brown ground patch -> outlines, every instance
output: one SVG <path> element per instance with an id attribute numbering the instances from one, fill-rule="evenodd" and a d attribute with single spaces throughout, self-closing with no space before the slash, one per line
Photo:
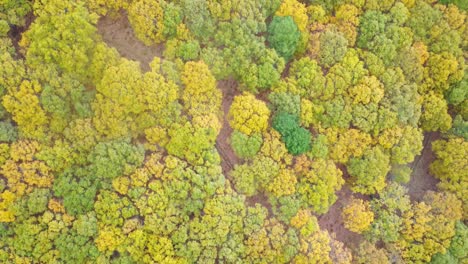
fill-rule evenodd
<path id="1" fill-rule="evenodd" d="M 240 93 L 236 89 L 238 85 L 235 80 L 222 80 L 217 83 L 218 88 L 222 91 L 223 98 L 222 103 L 223 117 L 222 128 L 217 138 L 216 143 L 216 148 L 221 157 L 221 164 L 223 173 L 225 177 L 229 179 L 229 172 L 234 166 L 234 165 L 239 163 L 239 158 L 235 154 L 228 141 L 231 134 L 233 130 L 230 126 L 227 118 L 229 110 L 235 96 Z"/>
<path id="2" fill-rule="evenodd" d="M 431 190 L 437 190 L 436 184 L 440 181 L 430 174 L 429 169 L 429 165 L 435 160 L 435 156 L 432 150 L 432 142 L 440 138 L 440 133 L 436 132 L 431 132 L 424 135 L 423 149 L 420 155 L 415 158 L 414 162 L 410 163 L 410 166 L 413 170 L 410 181 L 407 185 L 409 192 L 410 198 L 414 201 L 420 201 L 426 191 Z"/>
<path id="3" fill-rule="evenodd" d="M 350 231 L 345 228 L 343 220 L 341 216 L 342 209 L 350 199 L 353 193 L 352 192 L 347 185 L 344 185 L 341 190 L 336 193 L 337 197 L 337 201 L 330 207 L 327 213 L 323 215 L 318 217 L 319 226 L 323 230 L 327 230 L 331 234 L 335 234 L 337 240 L 344 243 L 348 248 L 353 249 L 357 248 L 359 244 L 363 239 L 363 236 L 359 234 Z"/>
<path id="4" fill-rule="evenodd" d="M 155 57 L 161 57 L 165 46 L 161 45 L 147 46 L 140 41 L 135 35 L 127 17 L 126 13 L 123 12 L 116 18 L 108 16 L 101 17 L 97 25 L 98 31 L 101 35 L 103 39 L 109 46 L 113 47 L 118 51 L 120 55 L 128 59 L 140 62 L 141 69 L 146 72 L 150 70 L 149 64 L 153 59 Z"/>
<path id="5" fill-rule="evenodd" d="M 14 59 L 22 59 L 24 58 L 24 54 L 22 53 L 22 49 L 19 44 L 21 40 L 22 36 L 22 34 L 28 30 L 30 26 L 34 21 L 36 17 L 34 15 L 32 11 L 25 16 L 25 21 L 24 25 L 20 26 L 16 25 L 11 25 L 8 34 L 8 36 L 11 40 L 16 52 L 16 58 Z"/>

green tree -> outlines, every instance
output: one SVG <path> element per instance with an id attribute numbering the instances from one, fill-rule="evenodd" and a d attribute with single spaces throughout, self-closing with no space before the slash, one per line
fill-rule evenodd
<path id="1" fill-rule="evenodd" d="M 348 171 L 352 178 L 352 186 L 353 191 L 365 194 L 370 194 L 379 193 L 385 186 L 386 176 L 390 169 L 389 163 L 391 158 L 379 147 L 374 147 L 365 152 L 362 158 L 352 158 L 347 166 Z"/>
<path id="2" fill-rule="evenodd" d="M 300 37 L 300 33 L 298 28 L 296 24 L 291 16 L 274 16 L 268 27 L 268 41 L 271 46 L 277 51 L 277 53 L 287 61 L 291 59 L 292 56 L 295 52 L 299 42 Z"/>
<path id="3" fill-rule="evenodd" d="M 263 143 L 262 135 L 258 134 L 254 134 L 249 136 L 238 131 L 234 130 L 230 138 L 230 143 L 234 151 L 238 157 L 242 158 L 246 158 L 253 157 L 260 149 Z"/>
<path id="4" fill-rule="evenodd" d="M 274 116 L 272 123 L 273 128 L 279 132 L 282 136 L 282 138 L 285 143 L 286 147 L 290 153 L 294 155 L 298 155 L 306 152 L 310 150 L 311 144 L 311 135 L 309 131 L 301 127 L 300 126 L 298 117 L 285 112 L 281 112 Z"/>
<path id="5" fill-rule="evenodd" d="M 320 63 L 326 67 L 329 68 L 335 64 L 341 61 L 345 54 L 346 54 L 347 50 L 348 41 L 341 33 L 328 30 L 321 34 L 320 39 Z"/>

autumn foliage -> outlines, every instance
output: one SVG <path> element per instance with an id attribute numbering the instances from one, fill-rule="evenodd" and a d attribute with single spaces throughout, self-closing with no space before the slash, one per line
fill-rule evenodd
<path id="1" fill-rule="evenodd" d="M 467 1 L 451 0 L 157 0 L 0 0 L 0 263 L 345 263 L 466 263 L 468 231 L 466 224 L 468 213 L 468 79 L 466 64 L 468 42 Z M 101 35 L 114 26 L 119 30 Z"/>

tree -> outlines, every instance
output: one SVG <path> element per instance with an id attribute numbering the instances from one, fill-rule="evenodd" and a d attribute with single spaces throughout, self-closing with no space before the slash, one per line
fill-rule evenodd
<path id="1" fill-rule="evenodd" d="M 20 1 L 12 0 L 6 0 L 2 2 L 2 7 L 0 7 L 0 13 L 3 15 L 0 15 L 0 19 L 4 20 L 10 24 L 20 26 L 24 25 L 25 21 L 25 17 L 31 10 L 31 2 L 30 2 L 26 0 L 18 0 Z"/>
<path id="2" fill-rule="evenodd" d="M 217 134 L 213 128 L 205 127 L 196 127 L 187 121 L 185 124 L 175 124 L 171 126 L 168 133 L 169 139 L 165 147 L 169 154 L 185 159 L 192 164 L 202 164 L 209 159 L 210 154 L 213 150 Z"/>
<path id="3" fill-rule="evenodd" d="M 21 135 L 27 138 L 36 139 L 44 139 L 45 137 L 46 126 L 48 119 L 43 109 L 40 104 L 37 94 L 43 89 L 40 84 L 36 82 L 31 82 L 26 80 L 21 83 L 19 87 L 11 90 L 3 98 L 2 102 L 6 110 L 12 114 L 14 120 L 19 126 Z"/>
<path id="4" fill-rule="evenodd" d="M 269 182 L 273 180 L 274 177 L 278 175 L 279 171 L 279 165 L 274 161 L 270 158 L 258 156 L 251 161 L 247 163 L 240 165 L 236 165 L 231 173 L 237 191 L 246 195 L 247 196 L 252 196 L 256 194 L 259 190 L 265 189 Z"/>
<path id="5" fill-rule="evenodd" d="M 276 114 L 272 122 L 272 127 L 276 130 L 282 135 L 282 139 L 285 143 L 286 147 L 290 153 L 294 155 L 298 155 L 306 152 L 310 149 L 311 137 L 310 132 L 305 129 L 300 127 L 298 117 L 292 115 L 285 112 L 281 112 Z"/>
<path id="6" fill-rule="evenodd" d="M 465 215 L 467 210 L 466 205 L 468 180 L 466 176 L 467 165 L 466 162 L 466 158 L 468 150 L 468 142 L 459 137 L 447 140 L 437 140 L 432 143 L 432 148 L 436 156 L 436 160 L 430 165 L 430 172 L 442 181 L 438 185 L 442 190 L 446 190 L 455 193 L 457 197 L 464 202 Z"/>
<path id="7" fill-rule="evenodd" d="M 181 80 L 185 87 L 183 91 L 182 98 L 184 102 L 184 107 L 191 116 L 201 116 L 209 114 L 218 114 L 221 106 L 221 99 L 222 95 L 220 90 L 216 86 L 216 80 L 210 71 L 208 67 L 202 60 L 198 62 L 187 62 L 184 66 L 181 76 Z"/>
<path id="8" fill-rule="evenodd" d="M 402 133 L 397 142 L 391 149 L 391 164 L 398 164 L 402 165 L 413 161 L 416 155 L 419 155 L 423 147 L 423 135 L 421 130 L 417 128 L 411 126 L 407 126 L 403 128 Z"/>
<path id="9" fill-rule="evenodd" d="M 388 155 L 379 147 L 374 147 L 365 152 L 362 158 L 351 158 L 347 167 L 349 173 L 352 178 L 352 189 L 353 191 L 365 194 L 370 194 L 379 193 L 385 186 L 385 182 L 386 176 L 390 169 L 389 163 L 390 159 Z"/>
<path id="10" fill-rule="evenodd" d="M 386 253 L 385 249 L 380 249 L 375 246 L 375 244 L 373 244 L 367 241 L 363 241 L 365 242 L 360 243 L 359 248 L 357 254 L 353 255 L 353 259 L 356 263 L 360 264 L 375 263 L 389 264 L 390 262 L 389 258 Z"/>
<path id="11" fill-rule="evenodd" d="M 131 3 L 128 9 L 128 14 L 129 20 L 134 30 L 137 37 L 145 43 L 145 45 L 149 46 L 154 43 L 159 43 L 164 40 L 164 11 L 160 1 L 139 0 Z"/>
<path id="12" fill-rule="evenodd" d="M 100 186 L 99 181 L 94 179 L 92 174 L 88 170 L 80 168 L 71 168 L 58 175 L 54 182 L 53 188 L 55 196 L 63 198 L 63 205 L 67 213 L 71 215 L 80 215 L 93 210 L 95 196 Z"/>
<path id="13" fill-rule="evenodd" d="M 322 33 L 320 37 L 320 61 L 321 65 L 323 65 L 327 68 L 329 68 L 335 64 L 341 61 L 347 51 L 347 47 L 348 43 L 347 39 L 341 34 L 338 32 L 330 31 L 330 30 Z"/>
<path id="14" fill-rule="evenodd" d="M 268 41 L 271 46 L 277 51 L 277 53 L 287 61 L 291 59 L 292 56 L 295 52 L 299 42 L 300 37 L 300 33 L 298 28 L 296 24 L 291 16 L 274 16 L 268 27 Z"/>
<path id="15" fill-rule="evenodd" d="M 255 156 L 260 149 L 263 143 L 262 135 L 258 134 L 254 134 L 249 136 L 238 131 L 234 130 L 231 135 L 230 142 L 231 146 L 238 157 L 243 158 L 249 158 Z"/>
<path id="16" fill-rule="evenodd" d="M 299 116 L 300 112 L 300 96 L 296 95 L 293 95 L 289 93 L 281 93 L 273 92 L 268 95 L 269 100 L 272 105 L 271 107 L 273 112 L 284 112 L 288 113 L 292 115 Z"/>
<path id="17" fill-rule="evenodd" d="M 255 98 L 255 96 L 249 93 L 242 93 L 244 94 L 235 97 L 231 106 L 229 110 L 228 116 L 231 127 L 247 135 L 251 135 L 251 134 L 265 131 L 268 125 L 268 120 L 270 113 L 268 108 L 265 103 Z"/>
<path id="18" fill-rule="evenodd" d="M 115 141 L 98 143 L 88 156 L 88 161 L 90 164 L 90 169 L 94 176 L 101 179 L 112 179 L 122 175 L 127 175 L 132 173 L 137 167 L 141 165 L 144 159 L 144 149 L 140 146 L 134 146 L 127 141 L 121 140 L 123 141 Z"/>
<path id="19" fill-rule="evenodd" d="M 351 231 L 358 233 L 362 233 L 368 229 L 374 218 L 374 213 L 370 209 L 369 201 L 365 201 L 361 199 L 356 198 L 352 198 L 347 205 L 343 208 L 342 215 L 344 222 L 345 227 Z"/>
<path id="20" fill-rule="evenodd" d="M 397 246 L 401 252 L 402 256 L 406 261 L 419 262 L 429 262 L 435 253 L 445 252 L 450 244 L 450 240 L 455 234 L 455 224 L 462 216 L 461 202 L 452 194 L 448 193 L 437 193 L 430 191 L 423 196 L 423 202 L 418 203 L 413 206 L 412 210 L 407 211 L 403 216 L 403 228 L 401 232 L 401 236 L 397 243 Z"/>
<path id="21" fill-rule="evenodd" d="M 369 230 L 365 234 L 366 238 L 371 242 L 374 243 L 380 240 L 386 243 L 391 243 L 397 241 L 401 230 L 403 221 L 401 216 L 411 209 L 411 202 L 407 192 L 407 188 L 395 182 L 390 182 L 379 194 L 378 199 L 372 199 L 370 203 L 372 211 L 374 212 L 374 220 L 371 225 Z"/>
<path id="22" fill-rule="evenodd" d="M 329 207 L 335 202 L 337 198 L 335 192 L 340 190 L 345 181 L 342 178 L 342 173 L 331 160 L 318 159 L 316 160 L 310 160 L 304 156 L 300 156 L 295 165 L 295 170 L 298 175 L 298 184 L 296 188 L 299 195 L 304 204 L 312 207 L 313 211 L 319 214 L 327 213 Z"/>
<path id="23" fill-rule="evenodd" d="M 42 10 L 47 10 L 34 21 L 22 39 L 20 45 L 27 48 L 26 59 L 29 65 L 35 68 L 44 67 L 44 63 L 50 67 L 54 67 L 78 77 L 82 80 L 86 80 L 87 74 L 87 69 L 95 43 L 96 37 L 96 29 L 94 25 L 97 21 L 97 17 L 89 13 L 82 4 L 68 3 L 61 9 L 48 5 L 55 5 L 50 3 Z"/>
<path id="24" fill-rule="evenodd" d="M 362 156 L 371 143 L 371 138 L 369 134 L 360 131 L 356 129 L 342 130 L 333 129 L 329 129 L 325 131 L 329 144 L 329 157 L 336 162 L 346 164 L 351 157 L 358 158 Z"/>
<path id="25" fill-rule="evenodd" d="M 448 113 L 448 109 L 446 101 L 442 97 L 435 93 L 430 91 L 427 95 L 423 97 L 424 100 L 422 105 L 421 126 L 423 130 L 428 131 L 435 131 L 439 130 L 444 132 L 451 128 L 452 118 Z"/>

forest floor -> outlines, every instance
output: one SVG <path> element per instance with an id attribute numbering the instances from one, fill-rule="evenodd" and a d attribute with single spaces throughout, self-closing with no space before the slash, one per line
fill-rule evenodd
<path id="1" fill-rule="evenodd" d="M 103 39 L 108 45 L 117 49 L 121 56 L 141 63 L 143 71 L 150 70 L 149 64 L 155 56 L 162 57 L 163 45 L 153 46 L 148 47 L 136 38 L 125 14 L 115 18 L 105 17 L 101 18 L 98 23 L 98 31 L 101 35 Z M 216 147 L 221 157 L 221 163 L 223 174 L 232 182 L 229 176 L 229 172 L 233 169 L 234 165 L 239 164 L 240 161 L 235 154 L 229 143 L 229 137 L 233 130 L 230 126 L 227 119 L 228 112 L 234 98 L 239 92 L 237 88 L 238 84 L 235 80 L 218 81 L 217 87 L 221 90 L 223 95 L 222 108 L 224 114 L 223 117 L 222 128 L 216 140 Z M 429 165 L 435 158 L 431 146 L 432 141 L 436 140 L 441 137 L 439 133 L 426 133 L 424 139 L 424 147 L 421 153 L 410 165 L 413 170 L 410 182 L 407 185 L 411 199 L 417 201 L 421 200 L 425 192 L 429 190 L 435 190 L 438 180 L 429 173 Z M 350 231 L 345 228 L 341 216 L 342 209 L 352 195 L 352 192 L 346 184 L 337 194 L 337 201 L 332 205 L 327 213 L 319 217 L 319 223 L 320 227 L 327 230 L 340 241 L 351 247 L 357 247 L 363 239 L 362 235 Z M 268 209 L 271 215 L 271 207 L 265 195 L 256 195 L 246 200 L 247 204 L 252 206 L 256 203 L 260 203 Z M 266 100 L 266 94 L 259 94 L 259 99 Z"/>
<path id="2" fill-rule="evenodd" d="M 130 25 L 127 17 L 124 13 L 115 18 L 107 16 L 102 17 L 97 24 L 98 32 L 106 43 L 117 50 L 122 57 L 139 62 L 142 69 L 145 72 L 150 70 L 150 63 L 154 57 L 162 57 L 162 53 L 165 47 L 161 44 L 156 46 L 147 46 L 140 41 L 135 35 Z"/>
<path id="3" fill-rule="evenodd" d="M 223 117 L 222 128 L 217 138 L 216 143 L 216 147 L 221 157 L 221 163 L 223 174 L 228 178 L 229 171 L 233 169 L 234 165 L 239 163 L 239 159 L 235 154 L 229 142 L 229 138 L 233 130 L 229 124 L 228 119 L 228 113 L 231 105 L 235 96 L 240 92 L 236 89 L 238 84 L 235 80 L 222 80 L 224 81 L 218 81 L 217 87 L 222 91 L 223 98 L 222 103 Z"/>
<path id="4" fill-rule="evenodd" d="M 432 190 L 436 190 L 439 180 L 429 173 L 429 165 L 435 160 L 435 155 L 432 150 L 432 142 L 440 138 L 440 133 L 436 132 L 432 132 L 424 134 L 423 149 L 420 155 L 415 157 L 415 160 L 409 165 L 413 170 L 410 181 L 407 185 L 411 199 L 415 201 L 420 201 L 426 191 Z"/>

